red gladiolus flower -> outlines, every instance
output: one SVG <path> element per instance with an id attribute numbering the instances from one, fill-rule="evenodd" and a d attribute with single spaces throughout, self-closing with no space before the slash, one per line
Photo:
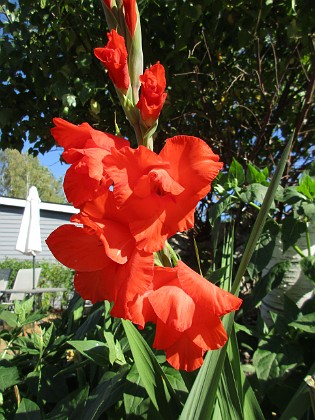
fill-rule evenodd
<path id="1" fill-rule="evenodd" d="M 93 129 L 88 123 L 84 123 L 79 126 L 74 125 L 60 118 L 54 118 L 55 127 L 50 130 L 57 143 L 65 149 L 62 156 L 66 162 L 72 165 L 66 173 L 64 181 L 64 188 L 67 199 L 76 207 L 80 207 L 83 203 L 92 199 L 106 190 L 112 182 L 104 171 L 104 167 L 102 161 L 104 157 L 110 153 L 112 147 L 119 149 L 129 143 L 125 139 Z"/>
<path id="2" fill-rule="evenodd" d="M 141 88 L 140 97 L 139 101 L 136 106 L 140 111 L 141 118 L 144 123 L 147 127 L 151 127 L 158 118 L 165 101 L 167 94 L 164 92 L 166 87 L 165 71 L 163 66 L 159 62 L 147 69 L 141 77 L 140 75 Z"/>
<path id="3" fill-rule="evenodd" d="M 155 267 L 153 280 L 150 289 L 146 291 L 144 295 L 138 297 L 134 302 L 129 304 L 130 319 L 141 327 L 147 322 L 156 322 L 156 333 L 153 345 L 156 349 L 165 350 L 168 362 L 175 368 L 190 371 L 199 368 L 203 362 L 203 356 L 206 351 L 220 348 L 227 342 L 227 336 L 220 319 L 220 317 L 239 308 L 242 302 L 239 298 L 221 289 L 209 282 L 179 261 L 177 267 L 169 268 Z"/>
<path id="4" fill-rule="evenodd" d="M 132 38 L 134 34 L 137 22 L 136 4 L 136 0 L 123 0 L 124 9 L 125 13 L 125 17 L 126 23 Z"/>
<path id="5" fill-rule="evenodd" d="M 125 148 L 118 150 L 113 149 L 111 154 L 103 158 L 107 173 L 114 182 L 114 195 L 117 205 L 124 213 L 126 218 L 129 222 L 130 229 L 137 242 L 137 248 L 150 252 L 154 252 L 163 248 L 165 240 L 177 232 L 190 229 L 194 224 L 194 210 L 197 204 L 210 190 L 211 181 L 215 178 L 222 166 L 218 156 L 214 154 L 209 146 L 200 139 L 188 136 L 177 136 L 167 140 L 165 145 L 160 154 L 158 155 L 142 146 L 137 149 Z"/>
<path id="6" fill-rule="evenodd" d="M 94 51 L 95 56 L 102 62 L 108 71 L 110 77 L 115 86 L 125 94 L 129 87 L 130 83 L 130 79 L 128 70 L 127 57 L 128 55 L 126 47 L 124 38 L 120 36 L 114 29 L 107 33 L 108 41 L 106 46 L 102 48 L 95 48 Z"/>
<path id="7" fill-rule="evenodd" d="M 111 315 L 124 318 L 129 317 L 128 304 L 139 294 L 143 294 L 151 282 L 153 274 L 153 255 L 136 249 L 134 239 L 130 233 L 128 226 L 117 222 L 119 218 L 119 211 L 113 206 L 112 192 L 109 192 L 86 204 L 80 214 L 72 217 L 72 221 L 80 223 L 85 227 L 79 227 L 72 225 L 63 225 L 56 229 L 46 240 L 48 246 L 56 258 L 63 264 L 70 268 L 76 270 L 75 281 L 75 287 L 78 293 L 85 299 L 90 300 L 94 303 L 98 301 L 108 300 L 115 303 Z"/>

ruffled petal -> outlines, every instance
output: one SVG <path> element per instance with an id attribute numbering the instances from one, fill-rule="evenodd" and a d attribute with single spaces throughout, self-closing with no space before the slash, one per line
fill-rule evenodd
<path id="1" fill-rule="evenodd" d="M 95 198 L 106 190 L 107 190 L 111 183 L 110 179 L 103 178 L 102 180 L 98 180 L 90 177 L 88 172 L 89 170 L 88 166 L 83 160 L 77 165 L 72 165 L 67 171 L 65 175 L 64 182 L 64 190 L 68 201 L 74 205 L 74 207 L 78 208 L 82 206 L 82 204 Z"/>
<path id="2" fill-rule="evenodd" d="M 211 313 L 215 314 L 219 317 L 236 310 L 241 306 L 242 300 L 234 295 L 216 286 L 212 283 L 208 281 L 192 270 L 181 261 L 179 261 L 177 267 L 177 275 L 182 288 L 198 305 L 208 309 Z"/>
<path id="3" fill-rule="evenodd" d="M 70 148 L 83 148 L 86 142 L 91 136 L 90 132 L 94 129 L 86 122 L 78 126 L 71 123 L 61 118 L 54 118 L 53 121 L 56 126 L 51 129 L 51 133 L 58 144 L 66 150 Z"/>
<path id="4" fill-rule="evenodd" d="M 211 314 L 207 315 L 207 311 L 203 308 L 198 308 L 195 313 L 195 317 L 192 323 L 192 327 L 186 332 L 190 338 L 194 343 L 205 351 L 208 350 L 215 350 L 220 348 L 224 346 L 228 339 L 227 335 L 220 318 Z"/>
<path id="5" fill-rule="evenodd" d="M 180 339 L 173 345 L 166 349 L 166 358 L 169 364 L 178 370 L 193 371 L 199 368 L 203 363 L 203 359 L 204 351 L 198 346 L 191 341 L 186 333 L 182 333 Z"/>
<path id="6" fill-rule="evenodd" d="M 210 147 L 201 139 L 191 136 L 180 135 L 167 140 L 165 145 L 159 155 L 166 161 L 170 161 L 170 168 L 168 172 L 172 178 L 187 189 L 196 194 L 202 195 L 198 198 L 202 198 L 204 193 L 203 189 L 207 187 L 216 176 L 223 165 L 219 160 L 219 156 L 213 153 Z"/>

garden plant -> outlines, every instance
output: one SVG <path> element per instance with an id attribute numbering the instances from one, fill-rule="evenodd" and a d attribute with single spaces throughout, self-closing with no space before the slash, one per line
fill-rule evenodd
<path id="1" fill-rule="evenodd" d="M 5 327 L 0 331 L 1 345 L 0 381 L 1 402 L 0 416 L 7 419 L 21 416 L 48 419 L 146 418 L 215 419 L 311 418 L 315 411 L 314 361 L 315 307 L 314 291 L 315 269 L 314 243 L 315 187 L 314 166 L 310 165 L 299 174 L 297 184 L 287 186 L 284 181 L 292 147 L 297 142 L 312 105 L 314 74 L 309 79 L 301 109 L 293 130 L 283 141 L 284 145 L 276 167 L 271 170 L 248 162 L 246 168 L 234 157 L 225 168 L 215 147 L 194 134 L 177 133 L 167 138 L 163 147 L 155 148 L 159 119 L 169 95 L 163 62 L 158 61 L 144 70 L 140 16 L 136 0 L 102 0 L 108 28 L 106 45 L 94 45 L 94 54 L 104 67 L 115 89 L 119 102 L 134 133 L 124 138 L 117 123 L 115 134 L 101 131 L 84 121 L 79 126 L 58 116 L 53 120 L 52 137 L 64 149 L 62 157 L 70 166 L 63 181 L 67 200 L 80 211 L 71 218 L 71 224 L 60 226 L 46 240 L 56 259 L 74 272 L 75 293 L 66 310 L 57 317 L 33 309 L 33 298 L 15 304 L 13 312 L 1 306 L 0 317 Z M 211 240 L 203 247 L 197 239 L 198 224 L 206 221 L 211 231 Z M 193 233 L 193 249 L 186 256 L 179 245 L 189 230 Z M 86 306 L 86 300 L 93 302 L 92 308 Z M 246 236 L 243 242 L 238 237 L 241 233 Z"/>

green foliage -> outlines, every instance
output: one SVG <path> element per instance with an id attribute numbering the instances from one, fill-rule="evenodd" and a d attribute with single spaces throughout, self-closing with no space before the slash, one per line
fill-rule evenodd
<path id="1" fill-rule="evenodd" d="M 141 17 L 145 66 L 160 61 L 167 69 L 168 99 L 159 122 L 161 127 L 156 140 L 157 150 L 166 138 L 178 134 L 199 135 L 218 151 L 228 169 L 234 158 L 243 166 L 247 177 L 254 176 L 259 184 L 254 168 L 272 168 L 278 161 L 285 142 L 300 118 L 305 93 L 312 78 L 312 41 L 314 25 L 314 3 L 310 0 L 296 4 L 293 13 L 290 1 L 268 1 L 259 3 L 198 0 L 194 2 L 145 0 L 138 2 Z M 105 131 L 115 132 L 115 112 L 118 125 L 122 133 L 133 140 L 133 135 L 115 99 L 115 92 L 103 67 L 93 55 L 93 48 L 106 44 L 106 29 L 100 2 L 80 2 L 67 0 L 60 4 L 42 1 L 41 6 L 31 5 L 25 0 L 15 3 L 4 0 L 2 4 L 3 17 L 0 23 L 3 35 L 1 41 L 1 95 L 6 98 L 5 106 L 1 109 L 0 118 L 2 130 L 1 147 L 14 147 L 21 150 L 27 133 L 34 153 L 48 150 L 55 144 L 49 132 L 53 116 L 61 116 L 76 124 L 86 121 Z M 309 130 L 314 126 L 314 115 L 310 114 L 294 147 L 290 162 L 289 183 L 296 181 L 299 173 L 295 164 L 303 167 L 313 159 L 308 152 L 312 141 Z"/>
<path id="2" fill-rule="evenodd" d="M 53 175 L 48 168 L 41 166 L 38 158 L 31 155 L 21 153 L 17 150 L 7 149 L 3 151 L 0 150 L 0 175 L 1 179 L 0 194 L 4 196 L 24 199 L 27 197 L 30 186 L 34 185 L 38 188 L 39 195 L 42 201 L 57 203 L 65 203 L 66 201 L 63 193 L 61 181 L 55 179 Z"/>
<path id="3" fill-rule="evenodd" d="M 305 375 L 313 375 L 315 308 L 312 293 L 301 306 L 292 301 L 280 287 L 292 263 L 282 254 L 276 255 L 277 241 L 282 241 L 281 253 L 296 250 L 304 275 L 314 282 L 314 258 L 311 254 L 310 225 L 315 215 L 315 187 L 314 168 L 303 172 L 312 158 L 310 151 L 314 115 L 309 112 L 313 106 L 311 95 L 314 78 L 313 52 L 314 4 L 310 0 L 301 3 L 280 1 L 254 3 L 199 0 L 195 2 L 142 0 L 138 2 L 141 15 L 146 64 L 160 61 L 167 67 L 168 99 L 160 120 L 160 129 L 154 141 L 158 150 L 167 137 L 182 133 L 201 136 L 218 152 L 226 166 L 213 185 L 213 192 L 200 203 L 196 212 L 196 234 L 206 237 L 206 250 L 199 250 L 200 238 L 195 241 L 199 264 L 209 279 L 244 297 L 244 305 L 237 315 L 236 334 L 233 327 L 234 313 L 223 318 L 230 340 L 229 344 L 220 350 L 207 353 L 201 371 L 190 374 L 176 371 L 167 365 L 164 357 L 150 349 L 151 326 L 139 333 L 130 323 L 111 318 L 109 303 L 94 305 L 87 317 L 83 299 L 75 295 L 61 318 L 48 319 L 33 309 L 33 299 L 15 305 L 14 313 L 0 308 L 0 318 L 6 323 L 0 334 L 5 345 L 0 366 L 6 380 L 0 383 L 3 403 L 0 407 L 0 416 L 8 418 L 29 413 L 46 418 L 139 418 L 226 419 L 269 419 L 274 413 L 281 418 L 311 419 L 311 405 L 304 380 Z M 49 132 L 52 117 L 60 115 L 75 123 L 87 121 L 96 127 L 114 133 L 116 122 L 123 135 L 133 140 L 133 134 L 113 99 L 114 89 L 91 51 L 105 41 L 99 3 L 78 3 L 74 0 L 67 0 L 60 4 L 41 1 L 39 7 L 21 0 L 19 4 L 3 1 L 1 72 L 0 92 L 8 99 L 0 112 L 1 130 L 1 145 L 22 149 L 28 131 L 33 154 L 50 149 L 54 142 Z M 73 273 L 43 263 L 43 285 L 62 286 L 72 283 Z M 278 289 L 284 311 L 270 311 L 270 322 L 266 322 L 258 309 L 269 292 Z M 306 238 L 307 251 L 299 249 L 298 240 Z M 276 257 L 279 261 L 266 273 L 270 260 Z M 4 267 L 17 267 L 19 262 L 4 262 Z M 25 329 L 28 323 L 33 323 L 34 329 Z"/>

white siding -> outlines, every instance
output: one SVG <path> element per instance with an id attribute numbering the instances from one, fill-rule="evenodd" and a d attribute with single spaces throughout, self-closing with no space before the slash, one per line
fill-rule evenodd
<path id="1" fill-rule="evenodd" d="M 15 250 L 16 243 L 24 210 L 24 207 L 13 205 L 5 205 L 0 202 L 0 260 L 4 260 L 6 257 L 23 260 L 31 258 Z M 62 211 L 54 211 L 43 209 L 40 210 L 41 234 L 42 240 L 42 252 L 36 256 L 36 260 L 55 260 L 47 246 L 45 240 L 54 229 L 63 224 L 71 222 L 70 221 L 72 206 L 63 206 Z M 49 207 L 46 203 L 45 207 Z"/>

